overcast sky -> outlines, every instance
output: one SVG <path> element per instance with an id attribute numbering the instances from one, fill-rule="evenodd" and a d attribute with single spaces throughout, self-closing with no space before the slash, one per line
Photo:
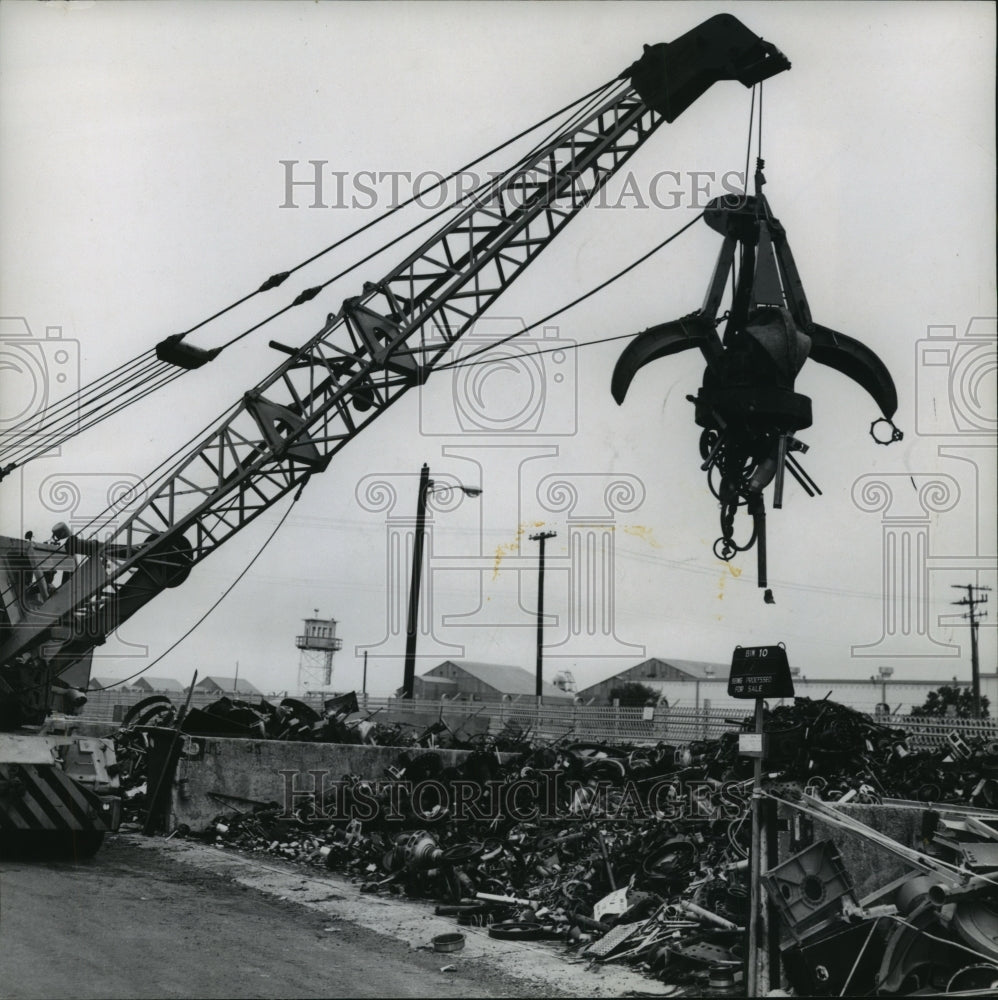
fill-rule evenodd
<path id="1" fill-rule="evenodd" d="M 769 202 L 786 228 L 816 321 L 862 339 L 883 358 L 897 382 L 903 443 L 881 448 L 867 435 L 877 407 L 854 382 L 809 362 L 796 384 L 815 404 L 803 464 L 824 492 L 813 500 L 789 482 L 784 508 L 768 515 L 771 607 L 757 588 L 754 550 L 725 566 L 710 551 L 720 528 L 700 464 L 691 404 L 703 370 L 698 354 L 659 361 L 641 372 L 622 408 L 611 399 L 608 380 L 622 341 L 572 350 L 571 345 L 637 331 L 700 307 L 720 241 L 702 222 L 637 270 L 556 320 L 549 339 L 565 353 L 543 355 L 526 382 L 505 369 L 436 374 L 361 434 L 310 487 L 248 574 L 200 628 L 150 672 L 179 678 L 239 672 L 267 691 L 296 687 L 300 620 L 316 610 L 339 621 L 334 688 L 359 688 L 363 646 L 370 649 L 369 690 L 386 694 L 401 682 L 405 634 L 398 601 L 407 589 L 388 562 L 396 518 L 412 518 L 420 465 L 485 492 L 434 514 L 428 605 L 434 635 L 421 637 L 419 672 L 447 657 L 533 666 L 537 546 L 530 531 L 557 531 L 547 545 L 548 677 L 567 667 L 583 685 L 652 655 L 729 663 L 733 646 L 782 642 L 809 676 L 867 677 L 889 664 L 897 677 L 970 679 L 968 632 L 944 618 L 963 583 L 995 585 L 994 5 L 981 3 L 463 3 L 2 3 L 0 7 L 0 229 L 4 421 L 36 404 L 23 358 L 41 359 L 52 400 L 77 378 L 86 383 L 222 307 L 411 194 L 417 178 L 450 171 L 617 75 L 650 43 L 670 40 L 726 8 L 788 55 L 794 67 L 765 84 L 762 135 Z M 573 300 L 683 226 L 745 166 L 750 91 L 722 82 L 641 149 L 602 201 L 578 216 L 498 303 L 478 336 L 502 335 Z M 232 350 L 0 484 L 3 533 L 45 536 L 57 520 L 84 522 L 103 507 L 112 484 L 142 477 L 281 361 L 267 341 L 301 344 L 366 281 L 381 278 L 402 256 L 395 248 Z M 285 499 L 126 624 L 95 660 L 94 674 L 119 678 L 138 670 L 199 618 L 259 550 L 290 502 Z M 394 221 L 322 259 L 288 283 L 190 338 L 201 346 L 216 345 L 396 234 Z M 886 551 L 902 528 L 923 538 L 925 562 L 896 568 Z M 571 544 L 588 534 L 602 545 L 606 584 Z M 390 512 L 370 502 L 369 476 L 389 481 L 398 499 Z M 286 182 L 311 178 L 310 161 L 322 161 L 323 197 Z M 983 629 L 982 669 L 995 670 L 994 628 Z M 64 346 L 14 344 L 27 330 L 39 343 L 60 326 Z M 559 480 L 579 491 L 574 509 L 559 508 Z M 419 222 L 439 203 L 430 195 L 405 218 Z M 596 622 L 581 618 L 573 604 L 598 604 Z M 73 482 L 79 502 L 56 485 Z"/>

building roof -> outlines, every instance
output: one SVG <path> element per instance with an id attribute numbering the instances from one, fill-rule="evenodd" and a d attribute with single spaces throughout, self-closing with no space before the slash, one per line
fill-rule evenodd
<path id="1" fill-rule="evenodd" d="M 107 690 L 119 686 L 122 680 L 106 678 L 91 677 L 88 685 L 88 689 L 93 690 Z"/>
<path id="2" fill-rule="evenodd" d="M 464 660 L 458 661 L 444 661 L 450 663 L 503 694 L 534 697 L 535 693 L 535 675 L 521 667 L 513 665 L 484 663 Z M 546 682 L 542 682 L 542 697 L 572 701 L 575 696 Z"/>
<path id="3" fill-rule="evenodd" d="M 655 658 L 665 663 L 672 666 L 696 679 L 726 679 L 730 670 L 730 664 L 719 664 L 702 661 L 684 660 L 669 658 Z"/>
<path id="4" fill-rule="evenodd" d="M 623 683 L 629 682 L 640 683 L 653 687 L 663 682 L 657 679 L 643 676 L 642 668 L 649 664 L 660 664 L 669 666 L 686 675 L 691 681 L 702 680 L 727 680 L 731 665 L 666 657 L 651 657 L 623 669 L 619 669 L 596 682 L 591 683 L 580 689 L 579 695 L 583 697 L 591 696 L 594 690 L 616 682 Z M 684 683 L 684 679 L 678 679 L 667 683 Z"/>
<path id="5" fill-rule="evenodd" d="M 194 690 L 219 690 L 226 693 L 233 693 L 253 695 L 261 695 L 260 691 L 252 684 L 243 678 L 227 677 L 216 675 L 209 675 L 198 681 Z"/>
<path id="6" fill-rule="evenodd" d="M 177 680 L 172 678 L 152 677 L 144 675 L 136 680 L 130 687 L 144 690 L 159 691 L 168 691 L 178 693 L 183 693 L 185 687 Z"/>

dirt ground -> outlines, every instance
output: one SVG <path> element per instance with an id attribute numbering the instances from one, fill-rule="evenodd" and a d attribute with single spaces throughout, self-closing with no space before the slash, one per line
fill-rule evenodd
<path id="1" fill-rule="evenodd" d="M 480 929 L 458 927 L 452 918 L 436 917 L 430 904 L 361 894 L 348 880 L 263 857 L 245 856 L 204 845 L 118 834 L 90 862 L 6 860 L 0 863 L 0 996 L 14 1000 L 39 998 L 266 997 L 459 997 L 621 996 L 632 990 L 666 994 L 662 986 L 623 969 L 608 967 L 591 971 L 556 945 L 499 942 Z M 459 931 L 466 934 L 466 947 L 458 953 L 438 954 L 429 947 L 434 935 Z"/>

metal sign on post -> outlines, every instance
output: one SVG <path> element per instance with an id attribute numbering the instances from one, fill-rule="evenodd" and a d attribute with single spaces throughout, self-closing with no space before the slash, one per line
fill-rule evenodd
<path id="1" fill-rule="evenodd" d="M 738 739 L 739 756 L 763 758 L 766 750 L 764 734 L 760 733 L 740 733 Z"/>
<path id="2" fill-rule="evenodd" d="M 782 644 L 773 646 L 743 647 L 737 646 L 734 651 L 728 685 L 728 696 L 736 698 L 788 698 L 794 696 L 794 688 L 785 648 Z"/>
<path id="3" fill-rule="evenodd" d="M 754 732 L 739 734 L 739 753 L 743 756 L 754 758 L 754 778 L 751 804 L 752 844 L 750 855 L 750 898 L 749 935 L 745 982 L 748 996 L 766 995 L 770 986 L 769 945 L 770 931 L 766 902 L 761 892 L 761 877 L 764 857 L 768 852 L 768 836 L 762 821 L 761 790 L 762 769 L 766 750 L 764 727 L 764 699 L 794 697 L 794 687 L 784 644 L 774 646 L 736 647 L 733 653 L 728 685 L 729 697 L 755 700 Z"/>

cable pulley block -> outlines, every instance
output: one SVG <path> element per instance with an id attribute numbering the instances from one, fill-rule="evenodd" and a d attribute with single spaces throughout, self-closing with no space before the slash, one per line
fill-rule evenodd
<path id="1" fill-rule="evenodd" d="M 715 83 L 724 80 L 737 80 L 748 88 L 790 68 L 790 62 L 776 47 L 757 36 L 731 14 L 718 14 L 673 41 L 645 47 L 644 55 L 627 70 L 636 90 L 648 106 L 661 113 L 670 124 Z"/>
<path id="2" fill-rule="evenodd" d="M 184 334 L 175 334 L 166 338 L 156 346 L 156 355 L 159 360 L 189 370 L 197 369 L 214 359 L 221 352 L 221 348 L 209 349 L 204 349 L 188 344 L 183 341 Z"/>

